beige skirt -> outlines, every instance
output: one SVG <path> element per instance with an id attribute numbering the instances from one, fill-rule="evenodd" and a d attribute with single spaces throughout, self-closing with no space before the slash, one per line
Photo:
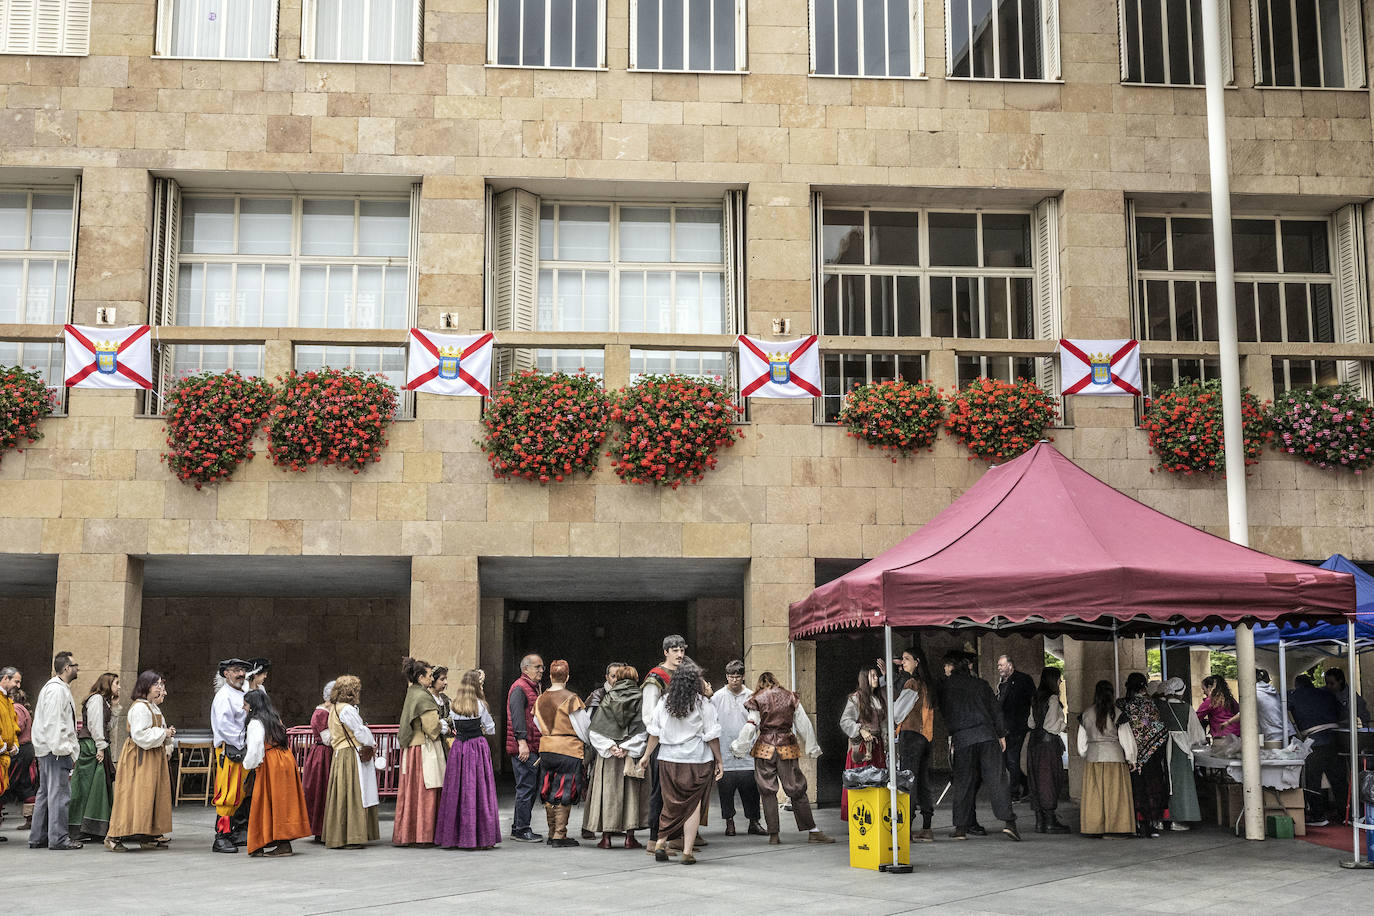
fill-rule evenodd
<path id="1" fill-rule="evenodd" d="M 624 776 L 625 758 L 603 758 L 597 755 L 592 767 L 584 809 L 583 828 L 595 832 L 621 832 L 649 827 L 648 809 L 650 790 L 648 777 L 637 779 Z"/>
<path id="2" fill-rule="evenodd" d="M 168 834 L 172 831 L 172 806 L 168 755 L 162 746 L 151 749 L 143 749 L 127 738 L 119 760 L 113 792 L 113 801 L 108 836 L 114 838 L 156 837 Z"/>
<path id="3" fill-rule="evenodd" d="M 327 794 L 324 821 L 324 840 L 327 848 L 340 848 L 346 845 L 358 845 L 380 839 L 378 806 L 364 807 L 356 752 L 348 749 L 335 752 Z"/>
<path id="4" fill-rule="evenodd" d="M 1126 763 L 1087 763 L 1084 768 L 1080 814 L 1080 832 L 1084 834 L 1123 834 L 1135 832 L 1134 805 L 1129 769 Z"/>

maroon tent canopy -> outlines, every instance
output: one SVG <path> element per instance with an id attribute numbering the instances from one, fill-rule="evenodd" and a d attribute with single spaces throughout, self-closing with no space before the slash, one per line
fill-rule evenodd
<path id="1" fill-rule="evenodd" d="M 917 532 L 884 553 L 790 606 L 790 633 L 796 639 L 856 627 L 971 627 L 1103 636 L 1114 620 L 1119 634 L 1157 632 L 1162 625 L 1248 620 L 1337 619 L 1352 614 L 1356 601 L 1353 576 L 1276 558 L 1232 543 L 1192 527 L 1133 500 L 1079 468 L 1044 441 L 1015 460 L 989 470 L 980 481 Z"/>

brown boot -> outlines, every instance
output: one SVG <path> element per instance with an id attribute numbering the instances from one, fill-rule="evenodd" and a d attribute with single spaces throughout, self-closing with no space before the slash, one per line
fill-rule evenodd
<path id="1" fill-rule="evenodd" d="M 736 836 L 736 831 L 733 818 L 727 818 L 725 822 L 725 836 Z"/>
<path id="2" fill-rule="evenodd" d="M 550 844 L 556 847 L 575 847 L 580 845 L 579 841 L 567 836 L 567 828 L 571 813 L 571 807 L 567 805 L 554 805 L 557 825 L 557 838 Z"/>
<path id="3" fill-rule="evenodd" d="M 626 832 L 624 844 L 624 848 L 629 849 L 636 849 L 643 848 L 642 844 L 635 839 L 633 829 Z"/>
<path id="4" fill-rule="evenodd" d="M 555 841 L 558 837 L 557 828 L 557 817 L 556 810 L 557 806 L 545 802 L 544 806 L 546 814 L 547 826 L 547 830 L 546 845 L 555 846 Z"/>

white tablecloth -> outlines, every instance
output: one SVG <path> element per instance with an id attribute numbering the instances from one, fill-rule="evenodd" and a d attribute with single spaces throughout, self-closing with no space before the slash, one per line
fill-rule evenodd
<path id="1" fill-rule="evenodd" d="M 1297 788 L 1302 785 L 1302 770 L 1304 761 L 1300 759 L 1288 760 L 1270 760 L 1261 760 L 1261 786 L 1281 790 Z M 1224 769 L 1228 777 L 1239 784 L 1243 780 L 1242 762 L 1239 758 L 1213 757 L 1206 750 L 1195 751 L 1194 762 L 1197 767 Z"/>

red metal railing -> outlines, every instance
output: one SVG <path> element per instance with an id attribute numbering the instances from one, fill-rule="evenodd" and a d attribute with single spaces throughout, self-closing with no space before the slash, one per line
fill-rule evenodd
<path id="1" fill-rule="evenodd" d="M 368 725 L 377 742 L 378 793 L 381 798 L 393 798 L 397 795 L 401 752 L 398 743 L 398 725 Z M 289 745 L 299 769 L 303 768 L 306 754 L 315 741 L 310 726 L 297 726 L 288 729 Z"/>

